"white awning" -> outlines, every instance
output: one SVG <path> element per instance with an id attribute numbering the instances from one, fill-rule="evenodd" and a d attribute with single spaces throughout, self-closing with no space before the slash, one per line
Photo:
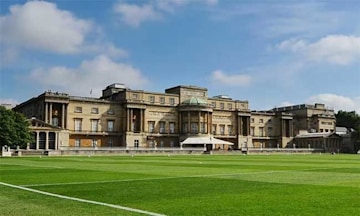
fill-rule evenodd
<path id="1" fill-rule="evenodd" d="M 233 143 L 219 139 L 218 139 L 211 137 L 188 137 L 182 142 L 181 143 L 182 145 L 187 144 L 221 144 L 230 145 L 234 145 Z"/>

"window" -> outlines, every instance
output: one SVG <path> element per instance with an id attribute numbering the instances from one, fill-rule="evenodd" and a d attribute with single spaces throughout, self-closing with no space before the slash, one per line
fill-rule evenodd
<path id="1" fill-rule="evenodd" d="M 132 94 L 132 99 L 136 100 L 137 98 L 138 100 L 138 95 L 136 94 Z"/>
<path id="2" fill-rule="evenodd" d="M 214 108 L 216 108 L 216 102 L 211 102 L 211 106 Z"/>
<path id="3" fill-rule="evenodd" d="M 111 147 L 113 146 L 113 140 L 110 138 L 108 141 L 108 146 Z"/>
<path id="4" fill-rule="evenodd" d="M 224 103 L 220 103 L 220 109 L 224 109 Z"/>
<path id="5" fill-rule="evenodd" d="M 232 103 L 228 103 L 228 109 L 231 110 L 232 110 Z"/>
<path id="6" fill-rule="evenodd" d="M 149 102 L 151 103 L 155 103 L 155 96 L 149 96 Z"/>
<path id="7" fill-rule="evenodd" d="M 265 135 L 264 132 L 264 127 L 259 127 L 259 136 L 262 137 Z"/>
<path id="8" fill-rule="evenodd" d="M 232 125 L 228 125 L 228 134 L 231 135 L 232 135 L 232 127 L 233 129 Z"/>
<path id="9" fill-rule="evenodd" d="M 170 105 L 175 105 L 175 98 L 169 98 L 169 101 Z"/>
<path id="10" fill-rule="evenodd" d="M 82 119 L 74 119 L 74 126 L 75 126 L 74 130 L 78 132 L 82 130 Z"/>
<path id="11" fill-rule="evenodd" d="M 191 133 L 198 133 L 198 124 L 193 122 L 191 124 Z"/>
<path id="12" fill-rule="evenodd" d="M 215 135 L 216 135 L 217 127 L 216 123 L 215 125 L 214 123 L 212 126 L 212 134 Z"/>
<path id="13" fill-rule="evenodd" d="M 250 129 L 250 135 L 253 136 L 255 135 L 255 129 L 256 128 L 252 127 Z"/>
<path id="14" fill-rule="evenodd" d="M 164 141 L 162 139 L 160 142 L 160 146 L 161 148 L 164 147 Z"/>
<path id="15" fill-rule="evenodd" d="M 80 147 L 81 145 L 81 140 L 80 139 L 76 139 L 75 142 L 75 147 Z"/>
<path id="16" fill-rule="evenodd" d="M 170 141 L 170 147 L 174 147 L 174 141 Z"/>
<path id="17" fill-rule="evenodd" d="M 99 120 L 95 119 L 92 119 L 91 122 L 91 131 L 93 132 L 97 132 L 98 130 L 98 124 Z"/>
<path id="18" fill-rule="evenodd" d="M 254 123 L 254 118 L 251 118 L 251 123 Z"/>
<path id="19" fill-rule="evenodd" d="M 201 133 L 205 133 L 205 123 L 203 121 L 201 124 Z"/>
<path id="20" fill-rule="evenodd" d="M 160 97 L 160 104 L 165 104 L 165 97 Z"/>
<path id="21" fill-rule="evenodd" d="M 155 122 L 153 121 L 149 121 L 148 124 L 148 129 L 149 133 L 153 133 L 154 132 L 154 128 Z"/>
<path id="22" fill-rule="evenodd" d="M 259 123 L 263 123 L 263 119 L 259 119 Z"/>
<path id="23" fill-rule="evenodd" d="M 75 113 L 82 113 L 82 107 L 75 107 Z"/>
<path id="24" fill-rule="evenodd" d="M 110 109 L 107 111 L 108 116 L 109 115 L 114 115 L 114 110 Z"/>
<path id="25" fill-rule="evenodd" d="M 53 117 L 52 120 L 52 125 L 55 126 L 59 126 L 59 122 L 57 117 Z"/>
<path id="26" fill-rule="evenodd" d="M 272 133 L 273 129 L 272 127 L 268 127 L 268 136 L 272 136 L 272 135 L 273 131 Z"/>
<path id="27" fill-rule="evenodd" d="M 219 127 L 220 131 L 220 135 L 224 135 L 225 133 L 225 125 L 220 125 Z"/>
<path id="28" fill-rule="evenodd" d="M 188 133 L 188 123 L 183 123 L 183 131 L 184 133 Z"/>
<path id="29" fill-rule="evenodd" d="M 175 123 L 173 122 L 171 122 L 170 121 L 169 126 L 170 133 L 175 133 Z"/>
<path id="30" fill-rule="evenodd" d="M 139 148 L 139 140 L 134 140 L 134 146 L 135 148 Z"/>
<path id="31" fill-rule="evenodd" d="M 165 133 L 165 122 L 164 121 L 160 121 L 159 124 L 160 129 L 160 133 Z"/>
<path id="32" fill-rule="evenodd" d="M 108 120 L 107 123 L 107 131 L 112 132 L 114 131 L 114 120 Z"/>
<path id="33" fill-rule="evenodd" d="M 96 139 L 92 139 L 92 147 L 95 148 L 97 147 L 97 140 Z"/>
<path id="34" fill-rule="evenodd" d="M 92 114 L 98 114 L 99 112 L 98 108 L 92 108 L 91 111 Z"/>

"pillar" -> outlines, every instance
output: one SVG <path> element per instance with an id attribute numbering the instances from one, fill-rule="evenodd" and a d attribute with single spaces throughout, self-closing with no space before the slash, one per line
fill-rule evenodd
<path id="1" fill-rule="evenodd" d="M 188 126 L 187 130 L 189 134 L 191 131 L 191 114 L 190 116 L 191 112 L 189 110 L 188 112 L 188 123 L 187 128 Z"/>
<path id="2" fill-rule="evenodd" d="M 65 128 L 65 104 L 62 104 L 62 112 L 61 127 L 64 128 Z"/>
<path id="3" fill-rule="evenodd" d="M 143 125 L 144 127 L 144 111 L 142 108 L 140 111 L 140 131 L 143 132 L 144 130 Z"/>
<path id="4" fill-rule="evenodd" d="M 55 135 L 55 150 L 58 150 L 59 149 L 59 145 L 58 140 L 59 132 L 56 132 Z"/>
<path id="5" fill-rule="evenodd" d="M 198 131 L 196 132 L 200 133 L 201 131 L 201 113 L 202 112 L 198 111 Z"/>
<path id="6" fill-rule="evenodd" d="M 129 131 L 130 130 L 129 125 L 130 127 L 129 121 L 130 123 L 129 117 L 130 119 L 130 111 L 127 107 L 126 120 L 126 131 Z"/>
<path id="7" fill-rule="evenodd" d="M 50 132 L 46 131 L 46 135 L 45 144 L 45 150 L 48 150 L 49 148 L 49 133 Z"/>
<path id="8" fill-rule="evenodd" d="M 50 122 L 48 120 L 48 104 L 49 103 L 45 102 L 45 123 L 46 123 Z"/>
<path id="9" fill-rule="evenodd" d="M 53 124 L 52 121 L 52 103 L 50 103 L 50 107 L 49 105 L 50 109 L 49 113 L 50 117 L 49 120 L 49 124 L 53 125 L 51 124 Z"/>
<path id="10" fill-rule="evenodd" d="M 130 124 L 129 122 L 130 126 L 130 131 L 134 131 L 133 128 L 133 109 L 130 109 Z"/>
<path id="11" fill-rule="evenodd" d="M 36 131 L 36 145 L 35 149 L 38 150 L 39 148 L 39 131 Z"/>

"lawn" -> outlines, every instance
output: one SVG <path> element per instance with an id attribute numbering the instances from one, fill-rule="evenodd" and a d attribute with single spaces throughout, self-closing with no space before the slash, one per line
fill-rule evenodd
<path id="1" fill-rule="evenodd" d="M 310 155 L 199 155 L 144 156 L 74 157 L 24 157 L 0 158 L 0 215 L 359 215 L 360 209 L 360 155 L 344 155 L 314 154 Z"/>

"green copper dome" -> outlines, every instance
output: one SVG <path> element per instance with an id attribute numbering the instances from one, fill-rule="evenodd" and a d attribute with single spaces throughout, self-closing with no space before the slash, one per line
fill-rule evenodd
<path id="1" fill-rule="evenodd" d="M 192 97 L 190 98 L 185 100 L 181 103 L 182 105 L 195 106 L 206 106 L 208 105 L 206 100 L 196 97 Z"/>

